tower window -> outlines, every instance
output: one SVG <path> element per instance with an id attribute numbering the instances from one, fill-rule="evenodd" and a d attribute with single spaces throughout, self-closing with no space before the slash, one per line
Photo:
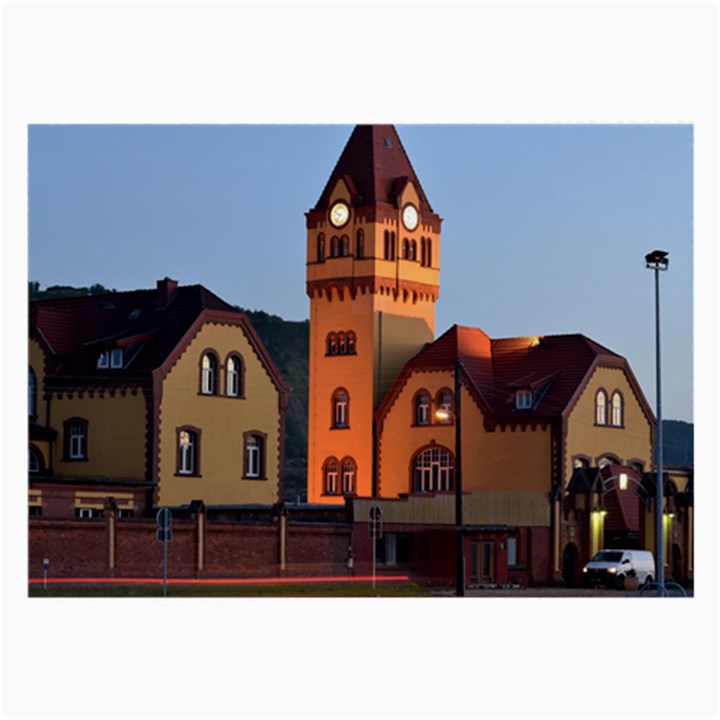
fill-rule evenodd
<path id="1" fill-rule="evenodd" d="M 317 240 L 317 262 L 321 263 L 325 261 L 325 237 L 323 233 L 319 233 Z"/>
<path id="2" fill-rule="evenodd" d="M 364 232 L 362 229 L 358 229 L 356 237 L 356 256 L 359 260 L 364 258 Z"/>
<path id="3" fill-rule="evenodd" d="M 343 235 L 340 240 L 340 257 L 347 257 L 349 254 L 349 239 L 347 235 Z"/>
<path id="4" fill-rule="evenodd" d="M 342 464 L 342 493 L 346 495 L 355 493 L 356 477 L 356 466 L 355 462 L 352 458 L 348 457 L 343 459 Z"/>
<path id="5" fill-rule="evenodd" d="M 349 427 L 349 397 L 347 391 L 342 388 L 338 388 L 333 395 L 333 428 L 345 428 Z"/>
<path id="6" fill-rule="evenodd" d="M 244 367 L 241 356 L 234 354 L 229 356 L 226 362 L 226 395 L 232 397 L 241 397 L 244 391 L 243 384 L 243 371 Z"/>
<path id="7" fill-rule="evenodd" d="M 338 462 L 336 458 L 330 457 L 325 462 L 323 471 L 324 477 L 324 488 L 325 494 L 332 495 L 338 494 Z"/>

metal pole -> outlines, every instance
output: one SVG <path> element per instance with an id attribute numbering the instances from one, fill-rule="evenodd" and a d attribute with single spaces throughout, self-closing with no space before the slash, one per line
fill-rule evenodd
<path id="1" fill-rule="evenodd" d="M 165 538 L 163 541 L 163 597 L 167 597 L 167 565 L 168 547 L 168 543 Z M 167 529 L 163 532 L 167 533 Z"/>
<path id="2" fill-rule="evenodd" d="M 659 268 L 655 267 L 655 274 L 656 336 L 656 409 L 657 413 L 656 422 L 656 470 L 657 474 L 656 481 L 656 554 L 657 566 L 656 571 L 658 584 L 660 589 L 657 595 L 664 596 L 664 542 L 663 509 L 664 498 L 663 485 L 663 439 L 661 393 L 661 364 L 660 341 L 660 306 L 659 283 Z"/>
<path id="3" fill-rule="evenodd" d="M 456 460 L 455 479 L 455 513 L 456 535 L 456 594 L 459 598 L 465 595 L 465 578 L 464 555 L 462 528 L 463 524 L 462 501 L 462 457 L 461 434 L 461 362 L 457 356 L 455 366 L 454 390 L 455 396 L 455 456 Z"/>

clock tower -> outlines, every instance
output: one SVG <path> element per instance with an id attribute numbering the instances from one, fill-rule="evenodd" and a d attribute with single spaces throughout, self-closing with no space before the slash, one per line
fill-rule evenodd
<path id="1" fill-rule="evenodd" d="M 347 495 L 373 496 L 376 462 L 374 412 L 407 360 L 434 339 L 434 306 L 439 294 L 440 217 L 434 213 L 417 178 L 393 125 L 358 125 L 352 133 L 315 207 L 306 213 L 307 241 L 306 289 L 310 300 L 308 467 L 308 503 L 341 503 Z"/>

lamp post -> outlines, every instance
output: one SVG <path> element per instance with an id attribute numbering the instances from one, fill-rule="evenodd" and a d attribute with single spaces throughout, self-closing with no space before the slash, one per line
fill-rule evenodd
<path id="1" fill-rule="evenodd" d="M 455 361 L 454 376 L 454 412 L 439 410 L 435 415 L 444 420 L 454 415 L 455 433 L 455 519 L 456 541 L 456 596 L 461 597 L 465 595 L 465 573 L 464 550 L 462 531 L 463 521 L 462 494 L 462 454 L 461 431 L 461 375 L 462 365 L 458 356 Z"/>
<path id="2" fill-rule="evenodd" d="M 668 252 L 659 250 L 655 250 L 645 256 L 646 268 L 654 270 L 655 276 L 655 304 L 656 326 L 656 446 L 655 450 L 656 480 L 656 578 L 659 589 L 658 596 L 664 596 L 664 540 L 663 515 L 664 494 L 663 489 L 663 445 L 661 391 L 660 319 L 659 284 L 659 271 L 667 271 L 669 265 Z"/>

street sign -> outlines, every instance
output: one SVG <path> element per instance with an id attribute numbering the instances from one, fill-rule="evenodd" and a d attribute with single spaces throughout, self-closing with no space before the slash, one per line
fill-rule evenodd
<path id="1" fill-rule="evenodd" d="M 173 530 L 166 528 L 159 528 L 156 532 L 156 540 L 163 542 L 168 542 L 172 541 Z"/>
<path id="2" fill-rule="evenodd" d="M 172 524 L 172 514 L 169 508 L 164 507 L 159 510 L 156 517 L 157 523 L 160 528 L 166 530 L 170 528 Z"/>

